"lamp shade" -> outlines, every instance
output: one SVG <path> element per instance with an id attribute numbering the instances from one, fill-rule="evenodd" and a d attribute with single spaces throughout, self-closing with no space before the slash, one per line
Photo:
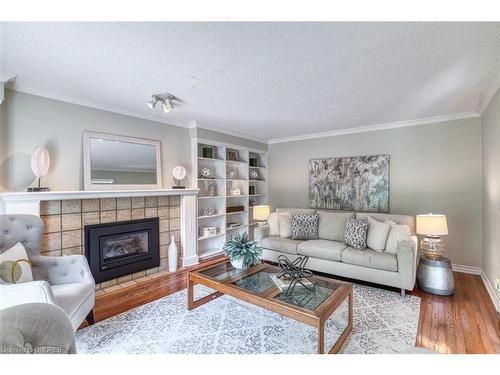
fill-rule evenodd
<path id="1" fill-rule="evenodd" d="M 435 215 L 430 213 L 430 214 L 421 215 L 417 215 L 416 220 L 416 225 L 417 233 L 422 235 L 435 236 L 448 235 L 448 230 L 446 216 L 444 215 Z"/>
<path id="2" fill-rule="evenodd" d="M 253 218 L 258 221 L 265 221 L 269 218 L 270 210 L 269 206 L 263 205 L 258 205 L 253 207 Z"/>

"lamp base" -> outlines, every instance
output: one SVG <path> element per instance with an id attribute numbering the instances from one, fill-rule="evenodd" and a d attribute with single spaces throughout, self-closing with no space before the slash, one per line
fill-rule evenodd
<path id="1" fill-rule="evenodd" d="M 264 226 L 268 223 L 265 221 L 257 221 L 257 226 L 260 227 Z"/>
<path id="2" fill-rule="evenodd" d="M 433 260 L 437 260 L 442 259 L 442 256 L 445 250 L 445 247 L 441 240 L 439 236 L 426 236 L 421 242 L 421 247 L 422 251 L 427 259 Z"/>

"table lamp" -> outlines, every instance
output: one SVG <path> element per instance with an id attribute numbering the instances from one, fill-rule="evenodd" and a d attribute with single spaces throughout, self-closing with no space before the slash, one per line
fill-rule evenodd
<path id="1" fill-rule="evenodd" d="M 253 217 L 257 222 L 257 226 L 261 226 L 265 225 L 270 213 L 270 209 L 269 206 L 265 205 L 258 205 L 253 207 Z"/>
<path id="2" fill-rule="evenodd" d="M 444 215 L 435 215 L 430 213 L 423 215 L 417 215 L 416 222 L 417 234 L 423 235 L 425 236 L 421 243 L 421 247 L 424 254 L 428 259 L 436 260 L 440 259 L 445 250 L 445 246 L 442 242 L 440 236 L 447 235 L 448 231 L 446 216 Z"/>

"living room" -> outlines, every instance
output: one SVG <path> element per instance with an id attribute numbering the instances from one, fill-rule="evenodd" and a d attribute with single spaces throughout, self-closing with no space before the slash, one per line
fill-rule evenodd
<path id="1" fill-rule="evenodd" d="M 438 22 L 374 22 L 346 22 L 293 18 L 264 23 L 253 17 L 242 22 L 223 22 L 216 16 L 203 22 L 165 18 L 139 22 L 95 22 L 88 16 L 78 21 L 62 12 L 59 21 L 6 17 L 0 24 L 0 348 L 6 354 L 44 353 L 102 354 L 160 354 L 159 362 L 183 353 L 203 362 L 218 359 L 200 354 L 237 354 L 242 361 L 252 361 L 246 354 L 277 354 L 265 366 L 280 367 L 303 361 L 301 354 L 445 354 L 418 356 L 431 367 L 436 358 L 447 358 L 451 366 L 497 366 L 500 350 L 500 249 L 498 230 L 500 135 L 500 23 L 485 16 L 469 22 L 444 17 Z M 489 354 L 481 365 L 465 354 Z M 359 364 L 370 366 L 370 356 L 362 356 Z M 118 20 L 136 21 L 133 6 L 130 16 Z M 244 20 L 230 13 L 224 21 Z"/>

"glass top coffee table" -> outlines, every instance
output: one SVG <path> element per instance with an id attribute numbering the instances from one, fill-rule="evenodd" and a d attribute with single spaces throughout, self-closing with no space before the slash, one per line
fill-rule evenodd
<path id="1" fill-rule="evenodd" d="M 317 328 L 318 332 L 318 353 L 324 353 L 324 323 L 338 308 L 347 298 L 348 304 L 348 323 L 343 331 L 328 353 L 337 353 L 352 330 L 353 322 L 353 289 L 352 284 L 318 276 L 312 276 L 316 286 L 314 291 L 309 291 L 302 287 L 297 286 L 289 297 L 285 294 L 286 290 L 282 292 L 276 286 L 270 276 L 280 272 L 280 268 L 266 264 L 260 264 L 244 270 L 234 268 L 229 261 L 225 260 L 219 263 L 202 268 L 195 271 L 188 272 L 187 300 L 188 310 L 198 307 L 222 295 L 226 294 L 243 301 L 266 309 Z M 215 290 L 215 292 L 197 300 L 193 299 L 193 288 L 195 284 L 200 284 Z"/>

